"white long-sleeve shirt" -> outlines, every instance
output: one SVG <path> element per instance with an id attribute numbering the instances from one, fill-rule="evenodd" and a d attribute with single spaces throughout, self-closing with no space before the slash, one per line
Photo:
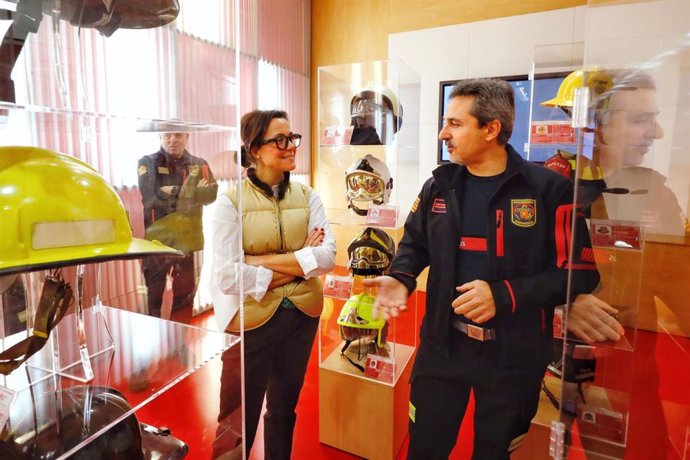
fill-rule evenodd
<path id="1" fill-rule="evenodd" d="M 267 291 L 273 277 L 273 271 L 262 266 L 253 266 L 245 264 L 239 236 L 241 221 L 238 210 L 227 196 L 221 195 L 216 202 L 211 226 L 213 238 L 213 274 L 210 288 L 213 298 L 214 309 L 219 327 L 223 330 L 239 310 L 240 302 L 240 274 L 242 278 L 242 296 L 250 295 L 259 302 Z M 336 242 L 325 213 L 322 201 L 316 192 L 312 192 L 309 201 L 309 214 L 308 233 L 317 228 L 323 228 L 326 234 L 320 246 L 299 248 L 294 254 L 307 279 L 330 272 L 335 264 Z"/>

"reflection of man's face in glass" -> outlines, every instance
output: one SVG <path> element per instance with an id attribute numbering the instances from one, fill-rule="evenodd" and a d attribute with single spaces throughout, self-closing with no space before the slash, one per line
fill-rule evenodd
<path id="1" fill-rule="evenodd" d="M 627 167 L 640 165 L 653 144 L 654 140 L 663 137 L 663 130 L 656 120 L 658 112 L 655 101 L 655 91 L 651 89 L 635 89 L 631 90 L 621 90 L 612 95 L 601 119 L 599 128 L 600 164 L 606 173 L 622 167 Z"/>
<path id="2" fill-rule="evenodd" d="M 170 155 L 176 158 L 181 156 L 185 149 L 187 144 L 189 134 L 180 132 L 173 132 L 169 133 L 165 133 L 161 134 L 161 143 L 164 150 Z"/>

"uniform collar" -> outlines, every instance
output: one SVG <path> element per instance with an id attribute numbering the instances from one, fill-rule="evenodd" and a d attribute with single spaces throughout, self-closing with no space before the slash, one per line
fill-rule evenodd
<path id="1" fill-rule="evenodd" d="M 174 158 L 163 149 L 161 146 L 158 153 L 164 157 L 167 164 L 174 163 L 181 163 L 186 164 L 190 162 L 191 154 L 185 149 L 182 154 L 179 158 Z"/>
<path id="2" fill-rule="evenodd" d="M 440 186 L 444 187 L 448 187 L 462 180 L 466 166 L 453 163 L 448 163 L 440 166 L 433 171 L 433 177 Z M 510 144 L 506 144 L 507 158 L 506 170 L 504 172 L 504 177 L 511 177 L 516 174 L 523 174 L 523 172 L 526 162 L 516 151 Z"/>

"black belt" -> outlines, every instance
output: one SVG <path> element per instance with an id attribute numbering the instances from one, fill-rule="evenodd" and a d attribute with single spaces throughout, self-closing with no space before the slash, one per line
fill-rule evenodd
<path id="1" fill-rule="evenodd" d="M 481 341 L 488 341 L 496 339 L 496 333 L 494 329 L 484 328 L 466 323 L 457 318 L 452 321 L 452 326 L 469 337 L 476 340 Z"/>

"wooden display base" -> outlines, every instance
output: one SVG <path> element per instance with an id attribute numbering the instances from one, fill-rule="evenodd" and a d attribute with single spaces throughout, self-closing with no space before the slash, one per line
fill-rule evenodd
<path id="1" fill-rule="evenodd" d="M 390 344 L 395 346 L 396 377 L 392 383 L 386 383 L 366 377 L 339 354 L 339 347 L 326 358 L 319 369 L 319 436 L 320 442 L 371 460 L 391 460 L 395 458 L 407 434 L 408 427 L 409 381 L 415 349 L 410 346 L 398 344 Z"/>

